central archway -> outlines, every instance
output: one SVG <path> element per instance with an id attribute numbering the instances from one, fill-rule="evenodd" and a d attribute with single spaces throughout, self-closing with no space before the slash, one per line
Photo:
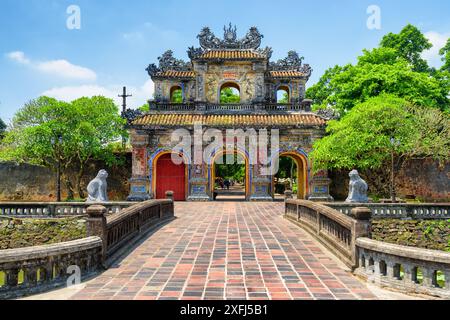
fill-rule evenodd
<path id="1" fill-rule="evenodd" d="M 223 150 L 214 155 L 210 164 L 211 168 L 211 173 L 210 190 L 214 200 L 240 200 L 244 201 L 248 199 L 250 194 L 249 183 L 249 168 L 248 159 L 244 153 L 238 150 L 232 151 Z M 219 168 L 225 166 L 233 166 L 239 169 L 241 165 L 245 174 L 237 174 L 242 176 L 242 180 L 238 177 L 224 176 L 223 177 L 219 176 Z M 226 158 L 231 156 L 233 159 L 233 164 L 227 163 Z M 241 192 L 239 190 L 242 186 L 244 189 L 243 195 L 240 197 Z M 230 181 L 230 186 L 226 186 L 226 180 Z"/>

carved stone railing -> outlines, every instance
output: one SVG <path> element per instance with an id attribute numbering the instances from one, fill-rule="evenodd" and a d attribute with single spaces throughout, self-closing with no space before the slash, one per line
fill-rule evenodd
<path id="1" fill-rule="evenodd" d="M 106 207 L 99 205 L 94 205 L 88 208 L 87 232 L 88 236 L 99 236 L 102 240 L 102 259 L 105 266 L 109 265 L 119 253 L 125 249 L 132 243 L 134 239 L 144 234 L 149 230 L 164 222 L 174 218 L 174 203 L 171 198 L 171 192 L 166 192 L 167 200 L 151 200 L 136 204 L 117 213 L 108 217 L 106 215 Z"/>
<path id="2" fill-rule="evenodd" d="M 450 299 L 450 253 L 439 251 L 391 244 L 366 238 L 360 238 L 356 240 L 359 259 L 359 266 L 354 273 L 377 285 L 392 288 L 406 292 L 432 295 Z"/>
<path id="3" fill-rule="evenodd" d="M 90 237 L 83 239 L 62 243 L 47 245 L 16 249 L 4 250 L 0 250 L 0 299 L 9 299 L 37 293 L 52 289 L 67 283 L 67 279 L 78 270 L 80 271 L 81 280 L 86 278 L 98 270 L 101 265 L 102 251 L 102 240 L 98 237 Z M 71 266 L 75 266 L 73 270 L 70 269 Z"/>
<path id="4" fill-rule="evenodd" d="M 368 203 L 363 204 L 343 203 L 323 203 L 327 206 L 337 210 L 347 215 L 350 215 L 353 208 L 363 206 L 367 207 L 371 210 L 373 218 L 386 218 L 409 219 L 450 219 L 450 204 L 446 203 L 424 204 L 408 204 L 404 203 L 394 204 Z"/>
<path id="5" fill-rule="evenodd" d="M 168 103 L 160 102 L 158 103 L 152 102 L 149 103 L 150 108 L 151 112 L 152 110 L 167 111 L 195 111 L 196 109 L 196 105 L 192 103 Z"/>
<path id="6" fill-rule="evenodd" d="M 347 265 L 351 268 L 357 267 L 358 261 L 356 247 L 356 240 L 358 237 L 369 236 L 371 227 L 370 220 L 370 210 L 366 208 L 354 208 L 352 212 L 352 217 L 350 217 L 322 204 L 316 203 L 310 201 L 286 199 L 285 208 L 285 217 L 297 224 L 307 231 L 331 251 Z"/>
<path id="7" fill-rule="evenodd" d="M 0 202 L 0 217 L 4 216 L 7 217 L 36 218 L 57 217 L 85 215 L 87 214 L 87 207 L 93 204 L 92 203 L 80 202 L 37 202 L 33 203 L 13 202 Z M 135 202 L 109 202 L 101 204 L 107 208 L 109 214 L 116 213 L 123 209 L 135 204 Z"/>
<path id="8" fill-rule="evenodd" d="M 184 103 L 152 102 L 154 101 L 149 102 L 150 110 L 151 112 L 156 111 L 190 112 L 195 111 L 199 111 L 209 113 L 225 112 L 229 111 L 246 112 L 257 112 L 261 111 L 278 112 L 300 111 L 311 112 L 311 100 L 306 99 L 299 103 L 232 103 L 227 104 L 215 103 L 201 103 L 197 102 L 193 103 Z"/>

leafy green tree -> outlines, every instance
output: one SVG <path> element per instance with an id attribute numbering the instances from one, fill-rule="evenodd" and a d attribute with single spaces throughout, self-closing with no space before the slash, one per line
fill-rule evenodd
<path id="1" fill-rule="evenodd" d="M 437 107 L 443 109 L 449 109 L 449 83 L 437 77 L 432 77 L 427 73 L 413 71 L 408 61 L 398 55 L 396 49 L 388 48 L 378 48 L 371 51 L 364 50 L 363 55 L 359 57 L 356 65 L 336 66 L 326 71 L 324 75 L 317 84 L 308 89 L 307 97 L 314 100 L 316 109 L 331 106 L 342 114 L 348 112 L 356 105 L 382 94 L 392 94 L 422 106 Z"/>
<path id="2" fill-rule="evenodd" d="M 119 114 L 119 109 L 112 100 L 100 96 L 89 98 L 81 98 L 69 103 L 64 102 L 48 97 L 41 97 L 28 103 L 16 113 L 13 119 L 11 130 L 6 134 L 0 154 L 0 159 L 31 163 L 45 166 L 54 170 L 59 162 L 61 166 L 62 177 L 68 191 L 68 198 L 72 199 L 74 195 L 73 185 L 74 181 L 79 198 L 85 197 L 81 182 L 87 163 L 91 160 L 104 160 L 109 166 L 119 161 L 113 152 L 111 142 L 118 141 L 125 133 L 123 129 L 124 121 Z"/>
<path id="3" fill-rule="evenodd" d="M 138 110 L 142 111 L 143 112 L 149 112 L 150 108 L 149 110 L 149 104 L 147 103 L 138 108 Z"/>
<path id="4" fill-rule="evenodd" d="M 234 91 L 233 90 L 232 88 L 228 87 L 221 90 L 220 99 L 220 103 L 226 104 L 227 103 L 239 103 L 240 101 L 240 95 Z"/>
<path id="5" fill-rule="evenodd" d="M 406 160 L 419 157 L 430 157 L 443 161 L 448 161 L 450 157 L 450 117 L 437 109 L 423 107 L 411 104 L 405 100 L 391 95 L 381 95 L 359 104 L 354 108 L 339 121 L 330 121 L 327 129 L 328 135 L 314 144 L 314 150 L 312 156 L 315 171 L 322 169 L 380 169 L 386 173 L 390 166 L 386 165 L 392 154 L 395 155 L 396 169 L 400 168 Z"/>
<path id="6" fill-rule="evenodd" d="M 444 64 L 441 68 L 441 71 L 445 71 L 450 73 L 450 37 L 447 41 L 446 45 L 442 48 L 440 50 L 440 52 L 439 52 L 442 57 L 442 62 L 443 60 Z"/>
<path id="7" fill-rule="evenodd" d="M 410 24 L 405 27 L 398 34 L 390 33 L 384 36 L 380 43 L 381 47 L 395 49 L 399 54 L 402 57 L 406 60 L 413 66 L 413 70 L 417 72 L 426 72 L 430 69 L 427 63 L 421 56 L 422 52 L 433 47 L 429 41 L 418 28 Z"/>
<path id="8" fill-rule="evenodd" d="M 171 98 L 171 103 L 182 103 L 183 101 L 182 94 L 182 90 L 180 89 L 176 89 L 178 90 L 173 91 Z"/>

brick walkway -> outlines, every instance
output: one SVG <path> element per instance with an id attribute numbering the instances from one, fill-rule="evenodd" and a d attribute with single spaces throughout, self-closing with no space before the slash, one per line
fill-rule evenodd
<path id="1" fill-rule="evenodd" d="M 141 243 L 125 258 L 96 278 L 87 283 L 86 287 L 76 294 L 72 299 L 274 299 L 371 299 L 375 298 L 365 285 L 354 277 L 317 245 L 315 241 L 301 229 L 282 218 L 284 203 L 210 202 L 208 203 L 176 203 L 177 219 L 158 230 Z"/>

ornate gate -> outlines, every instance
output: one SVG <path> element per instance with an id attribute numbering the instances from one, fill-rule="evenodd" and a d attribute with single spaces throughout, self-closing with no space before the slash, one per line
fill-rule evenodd
<path id="1" fill-rule="evenodd" d="M 172 154 L 168 153 L 158 158 L 156 165 L 156 199 L 164 199 L 166 191 L 174 191 L 174 201 L 186 201 L 186 165 L 182 162 L 183 160 L 181 156 L 180 159 L 181 164 L 175 164 L 172 160 Z"/>

